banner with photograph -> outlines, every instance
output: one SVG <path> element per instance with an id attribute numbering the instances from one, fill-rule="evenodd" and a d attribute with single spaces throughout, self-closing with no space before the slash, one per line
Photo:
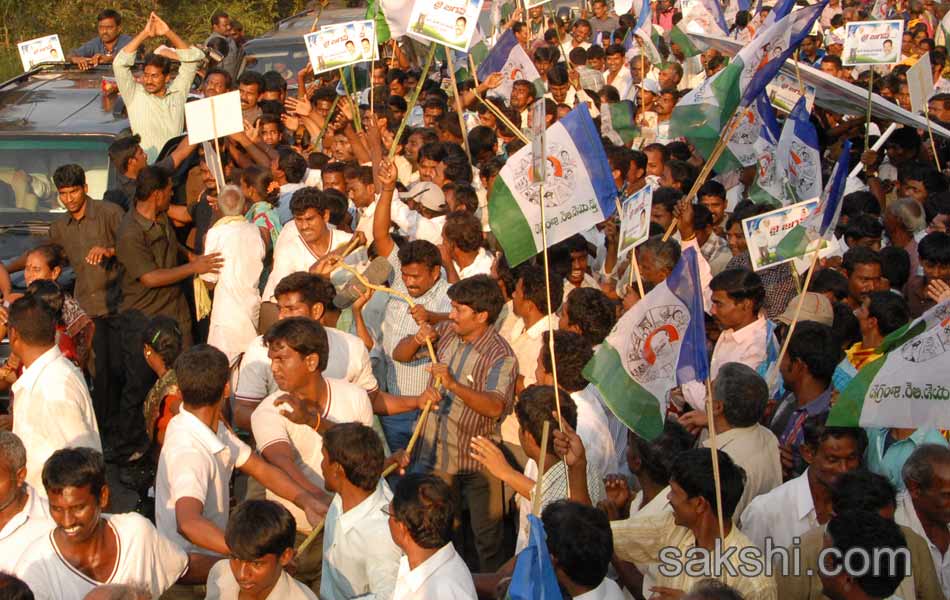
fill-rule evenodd
<path id="1" fill-rule="evenodd" d="M 805 92 L 807 112 L 811 113 L 814 105 L 816 90 L 815 86 L 803 83 L 800 87 L 798 80 L 783 73 L 778 73 L 770 84 L 766 85 L 766 92 L 773 107 L 786 113 L 790 113 L 801 96 L 802 87 Z"/>
<path id="2" fill-rule="evenodd" d="M 375 41 L 375 28 L 372 21 L 359 21 L 325 26 L 316 32 L 306 34 L 304 38 L 310 60 L 315 74 L 318 74 L 378 58 L 378 47 Z"/>
<path id="3" fill-rule="evenodd" d="M 845 38 L 844 47 L 841 58 L 844 66 L 871 65 L 888 65 L 900 62 L 901 56 L 902 36 L 905 23 L 901 20 L 888 20 L 886 21 L 868 21 L 850 22 L 845 24 Z"/>
<path id="4" fill-rule="evenodd" d="M 743 232 L 746 238 L 748 250 L 754 270 L 757 271 L 779 265 L 793 260 L 797 256 L 784 256 L 779 251 L 779 245 L 788 233 L 807 218 L 817 208 L 820 199 L 815 198 L 742 220 Z M 815 248 L 822 240 L 815 240 Z M 815 249 L 811 247 L 805 251 Z"/>
<path id="5" fill-rule="evenodd" d="M 410 16 L 409 33 L 413 36 L 438 43 L 463 52 L 467 52 L 481 11 L 483 0 L 436 0 L 432 2 L 415 2 Z"/>
<path id="6" fill-rule="evenodd" d="M 57 33 L 48 36 L 18 43 L 18 49 L 21 61 L 24 71 L 28 71 L 38 64 L 46 62 L 63 62 L 65 58 Z"/>
<path id="7" fill-rule="evenodd" d="M 622 211 L 619 237 L 618 256 L 623 256 L 648 238 L 652 205 L 652 187 L 648 185 L 625 198 L 621 207 Z"/>

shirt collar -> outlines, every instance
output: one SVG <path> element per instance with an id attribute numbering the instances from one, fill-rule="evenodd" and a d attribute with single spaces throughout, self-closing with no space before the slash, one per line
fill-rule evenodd
<path id="1" fill-rule="evenodd" d="M 832 394 L 831 387 L 829 387 L 813 400 L 804 406 L 802 407 L 796 407 L 793 412 L 805 411 L 809 416 L 813 416 L 827 412 L 830 408 L 831 396 Z"/>
<path id="2" fill-rule="evenodd" d="M 58 346 L 54 345 L 42 354 L 27 368 L 23 372 L 11 388 L 15 396 L 32 387 L 43 370 L 59 358 L 63 356 Z"/>
<path id="3" fill-rule="evenodd" d="M 67 213 L 69 224 L 77 223 L 94 217 L 98 210 L 96 203 L 93 199 L 86 195 L 86 202 L 85 211 L 82 220 L 76 220 L 72 213 Z"/>
<path id="4" fill-rule="evenodd" d="M 408 570 L 404 578 L 406 584 L 412 592 L 417 592 L 433 574 L 448 563 L 456 554 L 453 546 L 450 541 L 421 564 L 414 569 Z M 407 561 L 408 566 L 408 559 L 404 556 L 402 560 Z"/>
<path id="5" fill-rule="evenodd" d="M 811 492 L 808 477 L 808 468 L 804 473 L 790 482 L 794 495 L 794 499 L 796 510 L 796 516 L 800 521 L 815 511 L 814 501 Z"/>
<path id="6" fill-rule="evenodd" d="M 192 434 L 194 438 L 212 454 L 216 454 L 225 449 L 225 446 L 219 438 L 216 431 L 212 431 L 209 427 L 196 416 L 188 411 L 182 405 L 179 414 L 176 418 L 181 419 L 183 425 Z M 221 426 L 219 422 L 218 426 L 219 430 Z"/>
<path id="7" fill-rule="evenodd" d="M 574 600 L 606 600 L 608 592 L 607 583 L 607 579 L 606 576 L 597 587 L 583 594 L 574 597 Z"/>
<path id="8" fill-rule="evenodd" d="M 527 335 L 530 339 L 539 339 L 544 332 L 548 330 L 548 315 L 546 315 L 541 317 L 538 321 L 524 331 L 523 335 Z M 557 326 L 557 319 L 555 319 L 555 329 Z"/>
<path id="9" fill-rule="evenodd" d="M 22 510 L 11 518 L 0 531 L 0 541 L 10 536 L 30 519 L 49 519 L 48 512 L 44 508 L 43 502 L 38 496 L 35 490 L 28 484 L 24 484 L 25 489 L 24 492 L 28 495 L 28 499 Z"/>
<path id="10" fill-rule="evenodd" d="M 371 516 L 375 516 L 374 512 L 387 506 L 389 502 L 386 492 L 387 488 L 386 481 L 381 479 L 373 493 L 368 496 L 356 506 L 345 512 L 342 512 L 342 500 L 338 493 L 334 501 L 335 503 L 339 498 L 341 514 L 338 521 L 338 525 L 340 532 L 345 533 Z"/>
<path id="11" fill-rule="evenodd" d="M 759 337 L 764 337 L 764 332 L 766 328 L 766 319 L 760 315 L 755 321 L 737 330 L 730 329 L 722 333 L 728 335 L 731 340 L 738 345 L 748 345 L 755 344 Z"/>

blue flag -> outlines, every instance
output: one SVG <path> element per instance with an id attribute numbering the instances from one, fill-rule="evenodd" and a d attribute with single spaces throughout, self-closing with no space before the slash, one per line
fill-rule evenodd
<path id="1" fill-rule="evenodd" d="M 699 272 L 697 253 L 695 248 L 690 247 L 683 251 L 680 262 L 668 277 L 666 282 L 671 292 L 685 304 L 690 314 L 690 320 L 683 337 L 676 372 L 677 383 L 682 384 L 694 381 L 706 381 L 709 376 L 709 361 L 707 351 L 705 325 L 703 293 Z"/>
<path id="2" fill-rule="evenodd" d="M 501 72 L 508 60 L 511 51 L 518 43 L 510 27 L 500 36 L 486 58 L 477 68 L 478 81 L 484 81 L 490 75 L 496 72 Z"/>
<path id="3" fill-rule="evenodd" d="M 776 151 L 777 164 L 784 173 L 793 203 L 819 198 L 822 192 L 821 169 L 821 156 L 816 129 L 810 120 L 810 114 L 807 108 L 805 97 L 801 97 L 791 112 L 783 127 Z"/>
<path id="4" fill-rule="evenodd" d="M 528 544 L 522 552 L 518 554 L 515 567 L 509 587 L 507 597 L 511 600 L 561 600 L 562 596 L 547 546 L 543 523 L 535 515 L 528 515 L 530 530 Z"/>

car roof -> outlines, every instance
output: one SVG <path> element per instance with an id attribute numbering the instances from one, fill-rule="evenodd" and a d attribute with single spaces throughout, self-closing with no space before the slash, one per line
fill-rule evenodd
<path id="1" fill-rule="evenodd" d="M 279 22 L 276 28 L 257 37 L 247 42 L 252 47 L 259 44 L 270 46 L 273 41 L 285 41 L 289 38 L 301 38 L 304 34 L 309 33 L 316 17 L 316 9 L 311 9 L 286 18 Z M 318 21 L 318 27 L 326 25 L 356 21 L 365 19 L 366 7 L 358 7 L 354 8 L 338 6 L 332 6 L 323 10 Z M 301 45 L 304 40 L 300 39 Z"/>
<path id="2" fill-rule="evenodd" d="M 113 97 L 113 101 L 109 107 L 104 106 L 101 91 L 102 78 L 113 78 L 113 72 L 110 66 L 97 67 L 88 71 L 81 71 L 72 65 L 58 64 L 44 64 L 36 67 L 30 71 L 0 84 L 0 136 L 12 134 L 95 134 L 115 136 L 130 128 L 120 97 Z"/>

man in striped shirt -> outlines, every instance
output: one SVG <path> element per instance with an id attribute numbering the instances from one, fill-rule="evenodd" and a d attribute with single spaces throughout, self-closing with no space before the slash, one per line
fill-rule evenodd
<path id="1" fill-rule="evenodd" d="M 433 380 L 423 394 L 423 400 L 431 398 L 434 406 L 425 423 L 413 457 L 412 470 L 418 472 L 432 471 L 452 486 L 469 510 L 480 572 L 495 571 L 504 561 L 502 517 L 503 505 L 501 482 L 485 471 L 469 452 L 472 437 L 483 437 L 500 443 L 500 423 L 511 410 L 518 367 L 513 350 L 492 326 L 505 301 L 496 282 L 487 275 L 476 275 L 454 284 L 447 292 L 452 306 L 449 319 L 432 326 L 424 321 L 416 335 L 404 338 L 393 351 L 394 360 L 404 360 L 425 351 L 425 337 L 433 340 L 438 362 L 429 367 Z M 384 394 L 388 412 L 399 412 L 420 406 L 419 398 L 395 397 Z"/>

